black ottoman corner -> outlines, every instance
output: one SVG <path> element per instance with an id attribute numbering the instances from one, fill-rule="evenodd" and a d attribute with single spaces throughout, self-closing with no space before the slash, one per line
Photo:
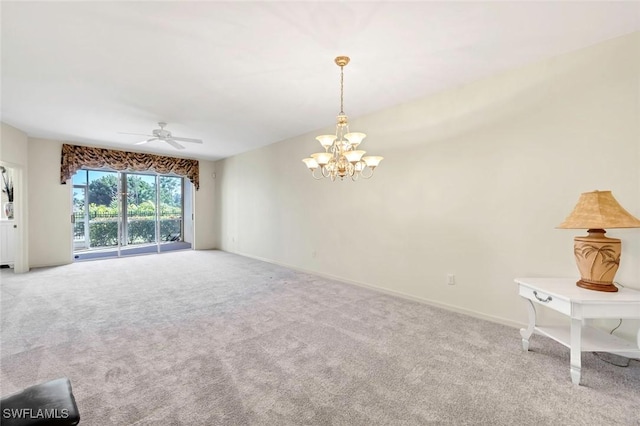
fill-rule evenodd
<path id="1" fill-rule="evenodd" d="M 79 424 L 80 417 L 72 391 L 71 384 L 68 378 L 61 378 L 26 388 L 22 391 L 4 398 L 0 402 L 0 423 L 4 426 L 70 426 Z"/>

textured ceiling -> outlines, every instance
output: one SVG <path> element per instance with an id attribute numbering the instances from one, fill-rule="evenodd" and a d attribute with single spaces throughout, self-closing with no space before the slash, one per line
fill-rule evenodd
<path id="1" fill-rule="evenodd" d="M 332 126 L 339 109 L 339 69 L 333 62 L 334 56 L 347 55 L 353 60 L 345 69 L 345 112 L 353 118 L 513 68 L 640 30 L 640 3 L 634 2 L 198 2 L 1 2 L 2 41 L 1 120 L 32 136 L 99 146 L 213 160 L 226 157 L 311 131 Z M 187 150 L 179 151 L 160 141 L 134 146 L 143 138 L 118 132 L 147 133 L 158 127 L 157 121 L 166 121 L 173 135 L 204 139 L 203 145 L 186 144 Z"/>

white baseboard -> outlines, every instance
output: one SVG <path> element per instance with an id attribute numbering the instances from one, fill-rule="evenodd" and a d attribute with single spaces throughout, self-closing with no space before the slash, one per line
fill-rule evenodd
<path id="1" fill-rule="evenodd" d="M 352 285 L 361 287 L 410 300 L 462 314 L 515 328 L 526 328 L 526 324 L 472 310 L 467 309 L 420 297 L 381 287 L 320 272 L 306 269 L 270 259 L 238 252 L 227 251 L 227 252 L 281 266 L 301 272 L 310 274 Z"/>

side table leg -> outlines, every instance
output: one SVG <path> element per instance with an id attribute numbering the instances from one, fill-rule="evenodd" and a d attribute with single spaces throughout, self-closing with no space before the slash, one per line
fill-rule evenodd
<path id="1" fill-rule="evenodd" d="M 579 319 L 571 318 L 570 345 L 570 372 L 572 383 L 579 386 L 581 373 L 581 341 L 582 321 Z"/>
<path id="2" fill-rule="evenodd" d="M 522 337 L 522 346 L 524 351 L 528 351 L 529 347 L 529 339 L 533 333 L 536 321 L 536 313 L 535 308 L 533 304 L 530 300 L 526 299 L 527 303 L 527 307 L 529 323 L 527 328 L 520 329 L 520 333 Z"/>

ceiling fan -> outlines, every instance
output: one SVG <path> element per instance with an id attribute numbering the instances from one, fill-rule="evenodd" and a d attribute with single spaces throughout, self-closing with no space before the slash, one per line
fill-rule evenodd
<path id="1" fill-rule="evenodd" d="M 135 145 L 140 145 L 148 143 L 156 140 L 160 140 L 165 142 L 177 149 L 184 149 L 186 148 L 176 141 L 202 144 L 204 142 L 199 139 L 188 138 L 173 136 L 171 132 L 164 129 L 167 123 L 163 122 L 158 122 L 160 129 L 154 129 L 151 135 L 138 133 L 130 133 L 118 132 L 121 134 L 136 135 L 143 136 L 147 136 L 148 139 L 135 143 Z"/>

